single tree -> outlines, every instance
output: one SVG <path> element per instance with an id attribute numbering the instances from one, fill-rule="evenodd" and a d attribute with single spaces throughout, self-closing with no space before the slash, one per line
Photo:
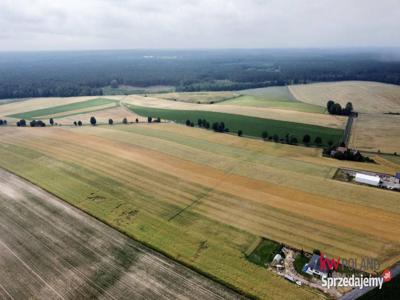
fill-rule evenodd
<path id="1" fill-rule="evenodd" d="M 219 123 L 218 122 L 214 122 L 212 125 L 212 129 L 216 132 L 218 131 L 219 127 Z"/>
<path id="2" fill-rule="evenodd" d="M 295 145 L 299 144 L 298 143 L 298 141 L 296 137 L 295 136 L 291 136 L 290 139 L 290 144 Z"/>
<path id="3" fill-rule="evenodd" d="M 90 121 L 91 125 L 95 126 L 97 122 L 95 117 L 93 115 L 90 119 Z"/>
<path id="4" fill-rule="evenodd" d="M 76 127 L 78 125 L 76 121 L 73 122 L 73 123 Z"/>
<path id="5" fill-rule="evenodd" d="M 53 126 L 54 125 L 54 121 L 53 118 L 50 118 L 49 122 L 51 126 L 52 125 Z"/>
<path id="6" fill-rule="evenodd" d="M 318 136 L 317 138 L 316 136 L 314 143 L 317 145 L 321 145 L 322 143 L 322 138 Z"/>
<path id="7" fill-rule="evenodd" d="M 110 118 L 108 121 L 109 126 L 110 125 L 113 125 L 113 119 Z"/>
<path id="8" fill-rule="evenodd" d="M 344 110 L 345 114 L 347 115 L 351 115 L 351 114 L 353 111 L 353 107 L 352 102 L 348 102 L 345 107 Z"/>
<path id="9" fill-rule="evenodd" d="M 327 109 L 330 114 L 331 112 L 332 106 L 333 106 L 335 102 L 331 100 L 330 99 L 327 103 Z"/>
<path id="10" fill-rule="evenodd" d="M 267 131 L 263 131 L 262 134 L 262 139 L 265 140 L 268 138 L 268 132 Z"/>
<path id="11" fill-rule="evenodd" d="M 186 126 L 190 126 L 191 122 L 190 120 L 186 120 Z"/>
<path id="12" fill-rule="evenodd" d="M 272 137 L 272 139 L 275 141 L 273 142 L 278 142 L 279 140 L 279 136 L 276 134 L 275 133 Z"/>
<path id="13" fill-rule="evenodd" d="M 190 124 L 191 127 L 194 127 L 194 123 L 192 121 Z"/>
<path id="14" fill-rule="evenodd" d="M 26 121 L 23 119 L 22 118 L 19 122 L 21 127 L 25 127 L 26 125 Z"/>
<path id="15" fill-rule="evenodd" d="M 78 126 L 82 126 L 82 124 L 83 126 L 82 121 L 78 121 Z"/>
<path id="16" fill-rule="evenodd" d="M 139 119 L 137 117 L 135 121 L 137 123 L 139 123 Z"/>
<path id="17" fill-rule="evenodd" d="M 148 116 L 148 123 L 152 123 L 152 117 L 150 116 Z"/>
<path id="18" fill-rule="evenodd" d="M 303 139 L 303 143 L 307 145 L 310 143 L 311 139 L 310 135 L 306 134 L 307 135 L 304 135 Z"/>
<path id="19" fill-rule="evenodd" d="M 207 129 L 211 128 L 210 127 L 210 123 L 207 121 L 206 120 L 204 127 Z"/>
<path id="20" fill-rule="evenodd" d="M 128 122 L 127 118 L 123 118 L 122 123 L 124 124 L 128 124 Z"/>
<path id="21" fill-rule="evenodd" d="M 241 137 L 243 133 L 242 130 L 238 130 L 237 134 L 240 138 Z"/>
<path id="22" fill-rule="evenodd" d="M 198 119 L 198 122 L 197 123 L 199 127 L 202 127 L 203 125 L 203 120 L 202 119 Z"/>
<path id="23" fill-rule="evenodd" d="M 156 122 L 158 123 L 162 122 L 161 121 L 160 117 L 157 117 Z"/>

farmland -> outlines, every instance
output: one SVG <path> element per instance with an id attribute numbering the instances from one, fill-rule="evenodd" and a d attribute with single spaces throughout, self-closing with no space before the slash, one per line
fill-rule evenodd
<path id="1" fill-rule="evenodd" d="M 230 105 L 234 105 L 256 107 L 278 108 L 278 109 L 298 111 L 302 112 L 319 113 L 324 113 L 326 107 L 312 104 L 310 104 L 298 101 L 291 93 L 288 87 L 283 86 L 281 87 L 275 87 L 261 88 L 238 91 L 240 96 L 235 98 L 224 101 L 223 104 Z"/>
<path id="2" fill-rule="evenodd" d="M 82 112 L 108 108 L 113 107 L 117 105 L 116 101 L 104 98 L 97 98 L 95 99 L 87 100 L 82 102 L 78 102 L 46 108 L 9 115 L 9 117 L 14 118 L 24 119 L 43 118 L 56 117 L 74 114 L 82 113 Z"/>
<path id="3" fill-rule="evenodd" d="M 342 116 L 335 116 L 326 114 L 297 111 L 287 107 L 284 109 L 269 107 L 264 107 L 240 105 L 227 103 L 228 101 L 215 104 L 205 104 L 187 103 L 175 101 L 171 101 L 149 97 L 136 96 L 133 95 L 122 98 L 122 102 L 126 104 L 148 108 L 191 111 L 205 111 L 238 115 L 259 118 L 308 124 L 332 128 L 339 128 L 343 130 L 346 118 Z"/>
<path id="4" fill-rule="evenodd" d="M 239 93 L 229 92 L 191 92 L 193 93 L 185 92 L 181 92 L 179 93 L 175 93 L 153 94 L 150 96 L 167 100 L 175 101 L 192 103 L 201 104 L 209 104 L 216 103 L 228 100 L 239 96 Z"/>
<path id="5" fill-rule="evenodd" d="M 321 137 L 324 145 L 331 141 L 335 144 L 339 144 L 342 140 L 343 134 L 343 130 L 311 125 L 275 120 L 265 119 L 239 115 L 222 113 L 207 111 L 196 111 L 174 110 L 150 108 L 135 106 L 129 106 L 132 111 L 140 115 L 147 116 L 159 117 L 163 119 L 172 120 L 178 123 L 185 124 L 186 120 L 190 120 L 195 123 L 199 119 L 205 119 L 211 123 L 223 121 L 231 132 L 243 131 L 245 135 L 260 138 L 263 131 L 267 131 L 270 136 L 277 134 L 280 138 L 284 138 L 288 134 L 295 136 L 300 142 L 305 134 L 310 134 L 312 142 L 317 136 Z"/>
<path id="6" fill-rule="evenodd" d="M 382 269 L 400 260 L 400 211 L 397 193 L 343 183 L 331 179 L 337 167 L 373 170 L 393 174 L 400 166 L 376 156 L 377 165 L 333 160 L 321 157 L 319 149 L 277 144 L 225 135 L 174 124 L 136 124 L 128 126 L 37 128 L 1 128 L 0 166 L 20 175 L 127 234 L 178 260 L 250 294 L 264 298 L 309 299 L 316 295 L 308 290 L 297 288 L 261 267 L 248 261 L 245 256 L 247 250 L 260 236 L 311 252 L 316 248 L 331 256 L 354 257 L 370 256 L 378 259 Z"/>
<path id="7" fill-rule="evenodd" d="M 354 107 L 355 111 L 359 112 L 359 117 L 355 119 L 354 125 L 350 140 L 350 146 L 361 150 L 377 152 L 378 150 L 385 153 L 392 153 L 400 151 L 400 132 L 398 129 L 400 125 L 400 115 L 396 115 L 400 110 L 400 86 L 373 82 L 364 82 L 350 81 L 348 82 L 320 83 L 314 84 L 289 86 L 289 89 L 297 99 L 311 104 L 320 105 L 326 105 L 327 100 L 331 99 L 339 103 L 343 106 L 348 102 L 352 102 Z"/>
<path id="8" fill-rule="evenodd" d="M 339 103 L 343 106 L 348 102 L 352 102 L 357 112 L 364 113 L 374 113 L 399 112 L 400 100 L 400 86 L 375 82 L 346 81 L 344 82 L 320 83 L 302 85 L 298 85 L 288 86 L 295 98 L 303 102 L 318 105 L 325 107 L 328 100 L 333 100 Z"/>
<path id="9" fill-rule="evenodd" d="M 190 270 L 134 241 L 31 184 L 7 172 L 0 170 L 0 288 L 0 297 L 6 299 L 73 299 L 106 298 L 110 299 L 125 298 L 135 298 L 158 299 L 162 297 L 174 298 L 178 297 L 186 299 L 193 297 L 206 299 L 238 299 L 237 294 Z"/>
<path id="10" fill-rule="evenodd" d="M 373 113 L 368 114 L 359 114 L 359 117 L 355 119 L 350 140 L 350 146 L 362 150 L 375 152 L 379 151 L 392 154 L 395 152 L 400 153 L 400 135 L 399 131 L 400 125 L 400 115 L 392 115 Z"/>

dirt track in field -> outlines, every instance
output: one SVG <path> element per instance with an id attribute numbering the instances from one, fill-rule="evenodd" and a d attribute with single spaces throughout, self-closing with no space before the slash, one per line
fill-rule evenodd
<path id="1" fill-rule="evenodd" d="M 6 299 L 80 299 L 84 298 L 121 299 L 158 299 L 162 298 L 173 299 L 234 299 L 239 296 L 235 293 L 155 252 L 132 240 L 29 183 L 7 172 L 0 169 L 0 297 Z"/>

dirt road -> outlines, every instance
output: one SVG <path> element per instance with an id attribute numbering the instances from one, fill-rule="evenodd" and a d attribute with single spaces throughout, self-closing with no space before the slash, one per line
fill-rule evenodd
<path id="1" fill-rule="evenodd" d="M 151 250 L 65 203 L 35 186 L 5 171 L 0 169 L 0 298 L 5 299 L 86 299 L 90 298 L 115 299 L 233 299 L 239 298 L 238 294 Z"/>

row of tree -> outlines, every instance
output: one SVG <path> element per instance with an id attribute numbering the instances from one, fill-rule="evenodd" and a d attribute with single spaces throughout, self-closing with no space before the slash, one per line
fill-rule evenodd
<path id="1" fill-rule="evenodd" d="M 0 126 L 7 125 L 7 120 L 4 120 L 0 119 Z"/>
<path id="2" fill-rule="evenodd" d="M 267 131 L 263 131 L 261 134 L 261 138 L 266 141 L 267 140 L 289 144 L 296 145 L 299 143 L 298 138 L 288 133 L 281 139 L 278 134 L 269 135 Z M 310 134 L 306 134 L 303 136 L 302 143 L 305 145 L 309 145 L 313 143 L 314 145 L 321 146 L 323 143 L 322 137 L 316 136 L 313 142 Z M 226 127 L 224 122 L 212 122 L 211 129 L 216 132 L 225 133 L 231 131 Z M 208 129 L 210 128 L 210 124 L 206 119 L 198 119 L 197 123 L 198 127 Z M 186 126 L 193 127 L 195 126 L 194 122 L 188 119 L 185 121 Z M 240 137 L 244 134 L 243 130 L 239 129 L 236 134 Z M 327 145 L 333 145 L 333 141 L 329 141 Z"/>
<path id="3" fill-rule="evenodd" d="M 347 102 L 346 106 L 343 109 L 342 106 L 341 107 L 340 103 L 335 103 L 334 101 L 330 100 L 327 103 L 327 109 L 329 113 L 329 114 L 336 115 L 346 115 L 348 116 L 352 114 L 353 110 L 353 106 L 351 102 Z"/>

